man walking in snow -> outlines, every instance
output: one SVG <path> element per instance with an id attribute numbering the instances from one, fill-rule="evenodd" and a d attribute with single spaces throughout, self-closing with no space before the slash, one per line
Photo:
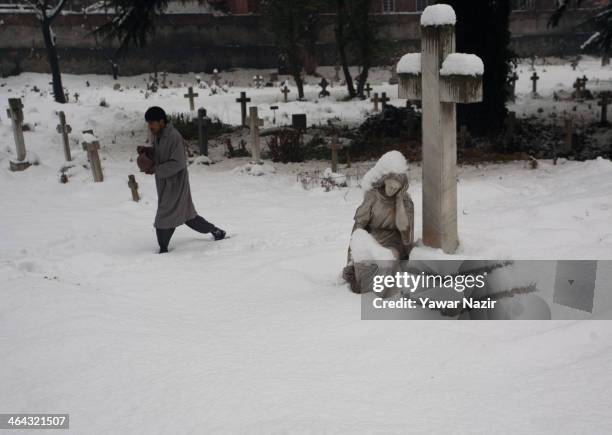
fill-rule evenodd
<path id="1" fill-rule="evenodd" d="M 192 229 L 201 233 L 211 233 L 216 241 L 225 238 L 226 233 L 197 214 L 191 196 L 185 152 L 184 140 L 179 132 L 168 122 L 166 114 L 161 107 L 150 107 L 145 114 L 145 119 L 153 136 L 153 147 L 140 146 L 137 148 L 139 156 L 137 162 L 140 170 L 148 174 L 154 174 L 158 196 L 158 206 L 154 224 L 161 253 L 168 253 L 168 245 L 176 227 L 185 224 Z"/>

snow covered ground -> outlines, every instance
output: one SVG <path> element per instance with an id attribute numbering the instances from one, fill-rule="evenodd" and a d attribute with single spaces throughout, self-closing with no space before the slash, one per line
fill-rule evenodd
<path id="1" fill-rule="evenodd" d="M 295 180 L 296 171 L 326 167 L 325 162 L 276 166 L 277 174 L 254 177 L 234 171 L 245 159 L 223 160 L 211 166 L 191 165 L 190 176 L 195 204 L 200 213 L 235 236 L 218 243 L 182 227 L 176 232 L 168 255 L 158 256 L 152 224 L 156 205 L 154 180 L 136 171 L 134 149 L 146 137 L 141 115 L 146 105 L 161 104 L 171 112 L 187 110 L 186 89 L 168 89 L 146 100 L 138 88 L 113 92 L 111 78 L 99 76 L 65 76 L 66 87 L 80 93 L 79 104 L 57 105 L 33 92 L 25 91 L 25 118 L 34 130 L 25 133 L 28 152 L 37 155 L 41 163 L 19 174 L 8 171 L 8 159 L 15 155 L 12 135 L 3 110 L 0 125 L 0 404 L 2 412 L 69 412 L 72 433 L 374 433 L 475 432 L 609 433 L 612 422 L 611 376 L 612 330 L 607 322 L 361 322 L 360 301 L 338 277 L 345 261 L 354 211 L 363 195 L 357 187 L 330 191 L 303 189 Z M 459 172 L 460 257 L 494 259 L 612 259 L 612 162 L 601 159 L 584 162 L 541 162 L 536 170 L 519 163 L 462 167 Z M 371 102 L 314 102 L 318 87 L 307 87 L 311 102 L 282 104 L 278 114 L 305 111 L 313 124 L 336 118 L 359 123 L 371 107 Z M 101 140 L 105 182 L 93 183 L 76 139 L 90 127 Z M 244 88 L 235 87 L 226 95 L 209 97 L 201 88 L 199 104 L 227 123 L 239 123 L 239 105 L 233 101 Z M 55 110 L 64 110 L 74 131 L 72 152 L 76 162 L 67 185 L 57 182 L 64 163 Z M 46 90 L 48 77 L 36 73 L 0 80 L 0 107 L 7 107 L 7 98 L 21 94 L 25 84 Z M 557 82 L 574 83 L 573 70 L 568 65 L 552 67 L 541 93 L 551 93 Z M 416 205 L 416 239 L 420 238 L 421 169 L 412 163 L 410 192 Z M 283 99 L 277 88 L 246 89 L 271 122 L 265 105 Z M 373 86 L 395 98 L 397 88 L 383 83 L 389 72 L 376 71 Z M 143 200 L 131 202 L 127 174 L 136 174 Z M 444 258 L 443 253 L 419 246 L 414 258 Z M 517 85 L 523 95 L 531 89 L 526 66 Z M 121 84 L 143 84 L 143 77 L 120 79 Z M 611 77 L 610 70 L 592 67 L 602 79 Z M 344 91 L 333 87 L 332 96 L 340 99 Z M 99 107 L 100 98 L 106 98 L 110 108 Z M 240 72 L 243 79 L 254 72 Z"/>

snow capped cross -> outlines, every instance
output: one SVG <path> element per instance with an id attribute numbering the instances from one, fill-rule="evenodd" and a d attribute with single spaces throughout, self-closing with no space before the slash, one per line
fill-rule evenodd
<path id="1" fill-rule="evenodd" d="M 400 78 L 399 87 L 399 97 L 411 100 L 422 100 L 423 200 L 423 242 L 428 246 L 442 249 L 448 253 L 453 253 L 458 245 L 457 222 L 457 162 L 456 103 L 474 103 L 482 101 L 482 78 L 484 71 L 483 61 L 477 56 L 472 54 L 455 53 L 455 30 L 456 16 L 452 7 L 445 4 L 437 4 L 426 8 L 421 17 L 421 53 L 410 53 L 403 56 L 397 64 L 397 71 Z"/>

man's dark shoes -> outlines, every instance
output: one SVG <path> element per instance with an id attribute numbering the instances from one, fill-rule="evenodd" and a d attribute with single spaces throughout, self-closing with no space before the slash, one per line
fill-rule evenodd
<path id="1" fill-rule="evenodd" d="M 213 236 L 215 241 L 223 240 L 226 236 L 226 232 L 218 228 L 216 228 L 211 232 Z"/>

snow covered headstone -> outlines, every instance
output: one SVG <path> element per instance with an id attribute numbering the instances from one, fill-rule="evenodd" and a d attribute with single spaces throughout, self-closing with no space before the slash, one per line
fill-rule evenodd
<path id="1" fill-rule="evenodd" d="M 28 168 L 31 164 L 26 159 L 26 153 L 25 142 L 23 132 L 23 123 L 24 119 L 23 110 L 23 104 L 20 98 L 9 98 L 9 107 L 7 110 L 7 116 L 12 120 L 12 126 L 16 148 L 16 159 L 9 162 L 11 172 L 12 171 L 22 171 Z"/>
<path id="2" fill-rule="evenodd" d="M 399 86 L 399 97 L 411 100 L 422 100 L 423 168 L 423 240 L 426 246 L 441 248 L 448 253 L 453 253 L 458 245 L 457 218 L 457 175 L 456 162 L 457 158 L 456 103 L 474 103 L 482 101 L 482 77 L 485 69 L 481 59 L 471 54 L 455 53 L 455 30 L 456 16 L 452 7 L 445 4 L 436 4 L 426 8 L 421 17 L 421 53 L 410 53 L 403 56 L 397 64 L 397 71 L 400 79 Z"/>
<path id="3" fill-rule="evenodd" d="M 91 133 L 88 132 L 83 134 L 82 141 L 83 148 L 87 151 L 87 154 L 94 182 L 101 182 L 104 180 L 102 168 L 100 159 L 99 154 L 100 144 L 97 138 Z"/>

